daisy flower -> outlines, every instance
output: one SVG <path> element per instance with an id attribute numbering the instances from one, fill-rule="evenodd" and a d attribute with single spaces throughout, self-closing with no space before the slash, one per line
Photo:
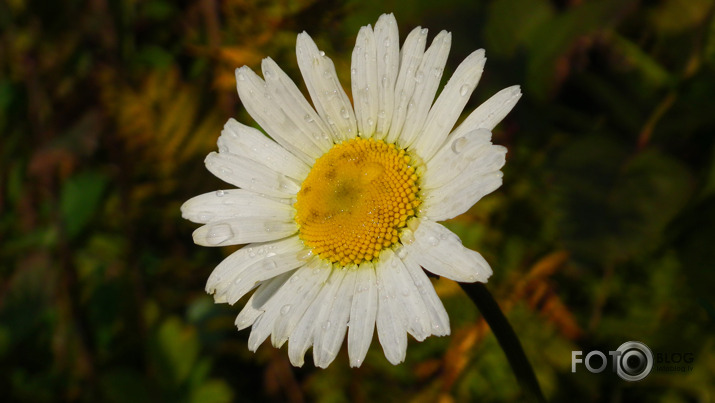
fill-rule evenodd
<path id="1" fill-rule="evenodd" d="M 297 61 L 312 101 L 312 106 L 288 76 L 270 57 L 262 60 L 262 78 L 245 66 L 236 70 L 238 94 L 245 108 L 270 138 L 260 131 L 230 119 L 218 140 L 218 152 L 209 153 L 204 163 L 210 172 L 238 189 L 220 190 L 194 197 L 182 206 L 183 217 L 204 225 L 193 232 L 194 243 L 205 246 L 246 245 L 222 261 L 210 275 L 205 289 L 219 302 L 233 304 L 255 289 L 235 321 L 239 330 L 252 326 L 247 347 L 254 352 L 268 337 L 276 348 L 287 342 L 291 364 L 301 366 L 311 345 L 315 366 L 326 367 L 335 359 L 346 335 L 350 366 L 361 366 L 376 330 L 386 358 L 395 365 L 405 360 L 408 333 L 417 340 L 450 334 L 449 318 L 424 270 L 460 282 L 486 282 L 492 272 L 482 255 L 463 246 L 458 236 L 436 222 L 458 216 L 501 185 L 506 148 L 491 144 L 491 132 L 522 96 L 518 85 L 502 90 L 472 112 L 459 126 L 454 127 L 481 76 L 486 58 L 483 50 L 474 51 L 459 66 L 435 100 L 451 44 L 451 34 L 442 30 L 427 47 L 427 30 L 419 27 L 410 32 L 400 50 L 397 22 L 391 13 L 360 29 L 352 55 L 351 76 L 352 103 L 339 81 L 333 64 L 305 31 L 297 36 Z"/>

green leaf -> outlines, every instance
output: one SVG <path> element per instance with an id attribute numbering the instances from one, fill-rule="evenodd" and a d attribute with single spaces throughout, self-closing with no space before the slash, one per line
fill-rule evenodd
<path id="1" fill-rule="evenodd" d="M 218 380 L 209 380 L 192 391 L 189 401 L 197 403 L 221 403 L 233 401 L 233 392 L 229 386 L 224 381 Z"/>
<path id="2" fill-rule="evenodd" d="M 539 26 L 546 24 L 553 18 L 554 11 L 549 2 L 538 0 L 497 0 L 489 5 L 489 15 L 484 30 L 484 34 L 489 54 L 494 54 L 505 57 L 513 57 L 518 47 L 527 43 L 529 38 Z"/>
<path id="3" fill-rule="evenodd" d="M 96 213 L 100 206 L 103 193 L 107 183 L 107 179 L 103 174 L 96 172 L 83 172 L 72 177 L 63 185 L 60 201 L 60 209 L 67 236 L 71 239 L 75 238 L 90 222 Z"/>
<path id="4" fill-rule="evenodd" d="M 199 347 L 197 335 L 195 328 L 183 324 L 180 319 L 173 317 L 165 320 L 160 327 L 156 336 L 156 348 L 158 353 L 159 365 L 163 373 L 163 377 L 169 381 L 171 385 L 179 385 L 188 378 L 198 357 Z"/>

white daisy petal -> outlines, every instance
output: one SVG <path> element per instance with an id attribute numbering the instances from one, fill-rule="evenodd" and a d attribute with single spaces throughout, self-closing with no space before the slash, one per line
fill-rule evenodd
<path id="1" fill-rule="evenodd" d="M 240 156 L 270 167 L 277 172 L 301 181 L 309 174 L 310 167 L 297 158 L 291 153 L 256 129 L 242 124 L 231 118 L 225 125 L 221 135 L 218 140 L 219 153 L 228 153 Z"/>
<path id="2" fill-rule="evenodd" d="M 359 367 L 363 362 L 373 338 L 377 308 L 377 291 L 375 270 L 372 262 L 364 262 L 360 266 L 356 273 L 355 287 L 350 314 L 350 324 L 348 330 L 348 349 L 351 367 Z"/>
<path id="3" fill-rule="evenodd" d="M 389 131 L 385 137 L 385 141 L 389 143 L 395 143 L 399 137 L 406 120 L 408 107 L 414 93 L 416 85 L 415 74 L 419 67 L 422 61 L 426 44 L 428 30 L 417 27 L 408 35 L 400 52 L 400 63 L 399 72 L 395 83 L 394 98 L 394 106 L 391 125 Z"/>
<path id="4" fill-rule="evenodd" d="M 283 305 L 281 307 L 281 315 L 280 319 L 276 321 L 272 334 L 272 342 L 274 346 L 280 347 L 286 342 L 307 309 L 313 302 L 331 273 L 331 267 L 330 263 L 318 258 L 314 258 L 296 272 L 291 278 L 290 283 L 290 287 L 286 287 L 279 299 Z"/>
<path id="5" fill-rule="evenodd" d="M 478 201 L 501 186 L 503 176 L 502 172 L 494 169 L 487 173 L 480 173 L 474 165 L 470 164 L 465 170 L 451 181 L 435 189 L 428 192 L 422 208 L 426 217 L 434 221 L 443 221 L 457 216 L 465 212 Z M 487 155 L 495 166 L 503 166 L 505 152 L 491 153 Z"/>
<path id="6" fill-rule="evenodd" d="M 265 58 L 262 63 L 262 70 L 269 92 L 277 106 L 281 108 L 299 130 L 295 135 L 302 135 L 299 140 L 315 143 L 323 153 L 327 151 L 333 146 L 332 134 L 326 124 L 305 98 L 296 85 L 280 67 L 270 58 Z"/>
<path id="7" fill-rule="evenodd" d="M 281 198 L 292 197 L 299 191 L 300 187 L 295 181 L 284 175 L 264 165 L 251 160 L 234 155 L 233 154 L 212 152 L 205 158 L 205 164 L 208 170 L 216 176 L 226 182 L 241 188 L 249 190 L 257 193 L 261 193 Z"/>
<path id="8" fill-rule="evenodd" d="M 426 312 L 430 319 L 431 327 L 431 334 L 438 336 L 450 335 L 450 329 L 449 318 L 447 313 L 432 284 L 427 276 L 420 266 L 414 259 L 412 255 L 405 253 L 403 259 L 405 266 L 421 297 L 427 310 Z"/>
<path id="9" fill-rule="evenodd" d="M 327 124 L 336 139 L 346 140 L 356 135 L 356 124 L 355 115 L 350 101 L 338 79 L 333 63 L 324 53 L 318 50 L 317 46 L 309 35 L 304 32 L 298 35 L 296 48 L 298 64 L 316 109 Z"/>
<path id="10" fill-rule="evenodd" d="M 377 73 L 378 105 L 376 127 L 374 137 L 377 139 L 383 139 L 387 134 L 390 128 L 392 120 L 395 98 L 395 83 L 398 75 L 400 58 L 399 47 L 399 36 L 397 24 L 393 14 L 385 14 L 379 17 L 374 29 L 375 39 L 377 46 Z"/>
<path id="11" fill-rule="evenodd" d="M 459 237 L 440 224 L 429 220 L 422 220 L 414 235 L 415 241 L 411 244 L 405 245 L 406 253 L 412 256 L 417 263 L 427 270 L 437 275 L 461 282 L 486 282 L 492 273 L 490 266 L 479 253 L 464 247 Z"/>
<path id="12" fill-rule="evenodd" d="M 261 260 L 269 253 L 273 254 L 284 253 L 293 248 L 295 243 L 299 238 L 295 235 L 294 237 L 282 239 L 278 241 L 250 244 L 234 252 L 221 262 L 213 271 L 209 277 L 205 288 L 207 293 L 220 296 L 225 303 L 225 292 L 238 276 L 248 267 Z"/>
<path id="13" fill-rule="evenodd" d="M 396 311 L 399 315 L 408 333 L 414 336 L 416 340 L 422 341 L 431 334 L 431 322 L 424 302 L 421 298 L 415 283 L 410 275 L 406 270 L 404 262 L 393 253 L 392 250 L 386 250 L 381 258 L 384 258 L 389 268 L 386 272 L 386 276 L 393 288 L 396 301 L 395 304 L 398 308 Z"/>
<path id="14" fill-rule="evenodd" d="M 245 108 L 262 128 L 278 143 L 304 162 L 310 164 L 323 153 L 318 146 L 309 141 L 298 141 L 296 135 L 300 130 L 281 108 L 277 108 L 267 85 L 257 74 L 248 67 L 244 66 L 235 70 L 239 96 Z"/>
<path id="15" fill-rule="evenodd" d="M 353 294 L 355 285 L 357 268 L 353 266 L 342 270 L 344 275 L 330 307 L 324 307 L 328 310 L 327 319 L 321 326 L 320 330 L 316 332 L 315 340 L 313 351 L 315 365 L 322 368 L 326 368 L 335 358 L 344 340 L 351 309 Z"/>
<path id="16" fill-rule="evenodd" d="M 405 325 L 400 310 L 402 307 L 395 301 L 396 295 L 395 285 L 391 282 L 389 271 L 393 269 L 388 264 L 381 259 L 376 265 L 376 274 L 378 286 L 378 303 L 376 321 L 378 337 L 383 348 L 384 353 L 389 362 L 395 365 L 404 361 L 406 353 L 407 343 L 407 335 Z"/>
<path id="17" fill-rule="evenodd" d="M 399 143 L 403 147 L 409 147 L 420 133 L 428 116 L 428 113 L 433 102 L 442 76 L 451 45 L 451 33 L 442 30 L 434 39 L 432 43 L 425 53 L 420 66 L 413 77 L 416 82 L 415 90 L 411 100 L 408 105 L 406 121 L 400 135 Z"/>
<path id="18" fill-rule="evenodd" d="M 262 259 L 252 264 L 244 270 L 233 281 L 225 291 L 226 299 L 229 304 L 233 304 L 257 286 L 261 282 L 297 268 L 305 264 L 303 260 L 298 259 L 298 252 L 304 249 L 301 240 L 295 240 L 292 245 L 287 245 L 285 251 L 279 254 L 272 255 L 270 252 Z"/>
<path id="19" fill-rule="evenodd" d="M 481 77 L 486 60 L 484 50 L 480 49 L 469 55 L 458 67 L 442 91 L 429 112 L 424 127 L 419 135 L 415 140 L 411 147 L 423 160 L 428 161 L 444 142 L 460 115 Z"/>
<path id="20" fill-rule="evenodd" d="M 276 293 L 288 279 L 292 273 L 285 273 L 285 274 L 275 277 L 261 284 L 251 296 L 244 307 L 238 315 L 235 321 L 238 330 L 242 330 L 252 325 L 262 314 L 264 312 L 263 307 L 267 302 L 271 300 Z"/>
<path id="21" fill-rule="evenodd" d="M 478 107 L 457 127 L 451 135 L 451 137 L 458 138 L 464 135 L 468 132 L 478 129 L 485 129 L 492 130 L 513 108 L 521 97 L 520 85 L 510 87 L 506 88 L 494 95 Z"/>
<path id="22" fill-rule="evenodd" d="M 181 206 L 182 217 L 196 223 L 209 223 L 232 218 L 245 217 L 258 217 L 271 218 L 282 221 L 288 221 L 294 218 L 295 210 L 291 205 L 274 199 L 267 198 L 243 189 L 230 189 L 207 193 L 191 198 Z"/>
<path id="23" fill-rule="evenodd" d="M 337 269 L 332 269 L 331 274 L 328 280 L 324 285 L 313 303 L 304 314 L 300 321 L 289 338 L 288 347 L 289 359 L 294 366 L 302 366 L 305 353 L 314 342 L 317 334 L 322 331 L 324 326 L 327 327 L 327 319 L 330 312 L 330 307 L 340 288 L 340 284 L 344 275 L 344 271 Z"/>
<path id="24" fill-rule="evenodd" d="M 355 112 L 359 134 L 364 138 L 368 138 L 372 136 L 375 130 L 378 111 L 377 59 L 377 53 L 374 34 L 372 29 L 369 25 L 360 29 L 352 56 L 352 66 L 351 71 L 352 81 L 352 92 L 355 105 Z"/>
<path id="25" fill-rule="evenodd" d="M 271 218 L 253 217 L 239 217 L 216 221 L 198 228 L 192 234 L 194 242 L 198 245 L 215 247 L 217 246 L 236 245 L 257 242 L 264 242 L 284 238 L 297 232 L 298 227 L 294 220 L 284 221 Z"/>
<path id="26" fill-rule="evenodd" d="M 261 344 L 266 340 L 274 327 L 276 321 L 280 316 L 282 311 L 284 290 L 292 287 L 289 285 L 285 285 L 291 281 L 283 281 L 281 286 L 272 297 L 261 305 L 258 305 L 258 301 L 253 302 L 257 309 L 263 313 L 254 321 L 248 341 L 248 349 L 255 352 Z M 293 278 L 297 270 L 293 270 L 282 273 L 281 277 Z"/>
<path id="27" fill-rule="evenodd" d="M 481 175 L 499 170 L 505 164 L 506 147 L 492 145 L 489 141 L 492 133 L 485 129 L 479 129 L 468 133 L 464 136 L 448 141 L 426 165 L 422 185 L 423 189 L 435 189 L 443 186 L 461 175 L 470 176 L 469 180 L 476 176 Z"/>

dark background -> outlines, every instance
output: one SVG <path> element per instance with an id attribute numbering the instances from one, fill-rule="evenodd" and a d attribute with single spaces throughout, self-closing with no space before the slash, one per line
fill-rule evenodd
<path id="1" fill-rule="evenodd" d="M 180 219 L 179 205 L 195 195 L 227 186 L 204 170 L 203 157 L 213 149 L 224 122 L 231 116 L 252 125 L 235 92 L 234 69 L 244 64 L 257 69 L 262 58 L 270 55 L 302 86 L 294 55 L 295 34 L 306 29 L 334 61 L 347 89 L 352 48 L 359 26 L 374 23 L 382 12 L 395 12 L 402 39 L 415 26 L 454 32 L 448 72 L 474 49 L 486 48 L 488 60 L 483 78 L 466 110 L 471 110 L 501 88 L 520 83 L 524 96 L 513 112 L 495 129 L 494 142 L 509 148 L 503 186 L 447 225 L 490 262 L 495 273 L 488 284 L 521 340 L 547 398 L 556 401 L 710 401 L 715 395 L 715 300 L 713 296 L 715 249 L 715 30 L 713 0 L 579 0 L 415 1 L 263 1 L 233 0 L 59 1 L 3 0 L 0 9 L 0 392 L 9 401 L 207 402 L 240 401 L 435 401 L 518 400 L 522 394 L 502 352 L 477 310 L 455 282 L 440 279 L 434 283 L 451 317 L 452 336 L 410 343 L 405 364 L 390 366 L 376 339 L 361 369 L 349 369 L 345 348 L 328 370 L 290 367 L 286 353 L 264 343 L 255 355 L 247 350 L 248 331 L 237 332 L 232 323 L 241 306 L 215 305 L 202 289 L 213 267 L 232 250 L 196 247 L 191 240 L 195 225 Z M 594 375 L 581 366 L 571 373 L 571 351 L 614 350 L 629 339 L 645 342 L 655 353 L 692 353 L 691 372 L 653 372 L 644 380 L 630 384 L 609 371 Z"/>

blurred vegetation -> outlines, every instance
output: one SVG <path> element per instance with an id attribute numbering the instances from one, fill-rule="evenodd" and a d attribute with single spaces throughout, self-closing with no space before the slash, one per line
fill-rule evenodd
<path id="1" fill-rule="evenodd" d="M 359 26 L 375 22 L 382 12 L 395 12 L 403 38 L 415 25 L 454 32 L 449 71 L 474 49 L 485 47 L 490 61 L 468 110 L 507 85 L 521 84 L 525 96 L 512 114 L 496 129 L 494 142 L 509 147 L 504 186 L 448 225 L 470 246 L 483 253 L 496 273 L 488 284 L 518 333 L 549 401 L 711 401 L 715 393 L 715 301 L 713 297 L 715 250 L 715 9 L 713 0 L 504 0 L 386 1 L 288 0 L 278 1 L 222 0 L 67 0 L 63 1 L 5 0 L 0 5 L 0 386 L 5 401 L 210 402 L 243 401 L 432 401 L 519 400 L 521 393 L 501 350 L 474 306 L 453 281 L 435 281 L 452 321 L 452 336 L 410 343 L 406 364 L 392 367 L 375 341 L 362 368 L 350 370 L 344 349 L 328 370 L 290 367 L 286 353 L 264 344 L 255 355 L 246 349 L 248 331 L 236 332 L 232 321 L 240 308 L 214 304 L 202 287 L 213 267 L 232 250 L 195 247 L 190 239 L 194 225 L 181 219 L 178 206 L 191 196 L 226 186 L 204 170 L 202 162 L 229 116 L 252 123 L 236 96 L 233 69 L 245 64 L 258 69 L 262 57 L 271 56 L 299 82 L 294 52 L 295 34 L 306 29 L 334 60 L 346 87 L 352 46 Z M 571 372 L 571 350 L 613 350 L 627 340 L 640 340 L 657 352 L 693 352 L 695 359 L 690 373 L 653 373 L 640 382 L 628 383 L 611 373 Z"/>

